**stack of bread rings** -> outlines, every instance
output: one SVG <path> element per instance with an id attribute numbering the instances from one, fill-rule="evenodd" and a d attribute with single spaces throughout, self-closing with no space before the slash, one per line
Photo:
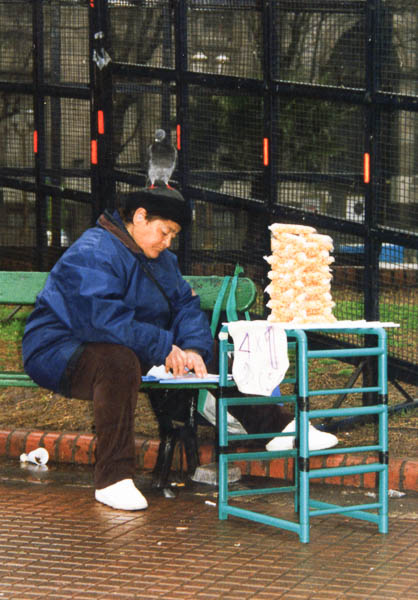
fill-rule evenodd
<path id="1" fill-rule="evenodd" d="M 307 323 L 325 323 L 337 321 L 331 312 L 335 304 L 332 300 L 331 291 L 331 276 L 330 265 L 335 259 L 329 255 L 333 248 L 332 237 L 319 234 L 313 227 L 298 225 L 276 223 L 269 226 L 271 233 L 271 245 L 272 255 L 263 258 L 269 263 L 271 269 L 267 275 L 271 281 L 265 291 L 271 296 L 267 306 L 271 311 L 268 320 L 274 322 L 280 322 L 300 324 Z"/>

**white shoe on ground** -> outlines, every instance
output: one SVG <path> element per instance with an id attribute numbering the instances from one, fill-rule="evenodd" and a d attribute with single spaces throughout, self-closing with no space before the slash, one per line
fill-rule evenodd
<path id="1" fill-rule="evenodd" d="M 309 424 L 309 450 L 312 451 L 330 448 L 338 444 L 338 439 L 335 435 L 316 429 L 313 425 Z M 266 444 L 266 448 L 268 451 L 289 450 L 294 449 L 295 440 L 295 436 L 285 436 L 283 437 L 276 437 Z M 295 419 L 283 429 L 282 433 L 289 433 L 295 431 Z"/>
<path id="2" fill-rule="evenodd" d="M 148 504 L 146 499 L 136 487 L 132 479 L 125 479 L 102 489 L 97 489 L 95 492 L 95 499 L 98 501 L 115 509 L 131 511 L 136 510 L 142 510 L 147 508 Z"/>

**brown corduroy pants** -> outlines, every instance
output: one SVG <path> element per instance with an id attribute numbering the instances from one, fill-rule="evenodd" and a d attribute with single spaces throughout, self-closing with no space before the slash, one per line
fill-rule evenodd
<path id="1" fill-rule="evenodd" d="M 87 343 L 70 376 L 71 396 L 75 398 L 92 401 L 97 439 L 95 454 L 96 458 L 94 480 L 96 489 L 101 489 L 126 478 L 133 478 L 135 471 L 135 440 L 134 427 L 135 413 L 143 368 L 134 352 L 125 346 L 106 343 Z M 284 407 L 273 405 L 256 407 L 246 406 L 230 407 L 230 412 L 239 419 L 249 433 L 260 433 L 268 431 L 281 431 L 293 418 Z M 217 372 L 217 348 L 215 343 L 214 360 L 208 369 L 212 372 Z"/>
<path id="2" fill-rule="evenodd" d="M 101 489 L 127 478 L 133 478 L 135 470 L 135 447 L 134 424 L 135 413 L 142 372 L 140 363 L 135 353 L 128 348 L 121 345 L 105 343 L 87 343 L 71 375 L 71 396 L 74 398 L 92 401 L 97 439 L 94 481 L 96 489 Z"/>

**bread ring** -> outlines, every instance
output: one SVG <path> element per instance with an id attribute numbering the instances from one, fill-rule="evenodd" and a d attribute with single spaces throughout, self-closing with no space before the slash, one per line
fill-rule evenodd
<path id="1" fill-rule="evenodd" d="M 283 233 L 289 233 L 297 235 L 306 235 L 310 233 L 316 233 L 316 229 L 312 227 L 294 224 L 274 223 L 269 226 L 270 231 L 272 232 L 274 236 L 279 235 Z"/>

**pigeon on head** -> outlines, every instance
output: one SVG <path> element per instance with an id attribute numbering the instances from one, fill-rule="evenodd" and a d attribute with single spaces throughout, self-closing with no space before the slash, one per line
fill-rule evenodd
<path id="1" fill-rule="evenodd" d="M 177 155 L 177 150 L 167 137 L 166 132 L 162 129 L 157 129 L 155 133 L 154 142 L 148 147 L 148 176 L 151 183 L 151 188 L 154 188 L 156 182 L 163 182 L 169 188 L 169 181 L 176 165 Z"/>

